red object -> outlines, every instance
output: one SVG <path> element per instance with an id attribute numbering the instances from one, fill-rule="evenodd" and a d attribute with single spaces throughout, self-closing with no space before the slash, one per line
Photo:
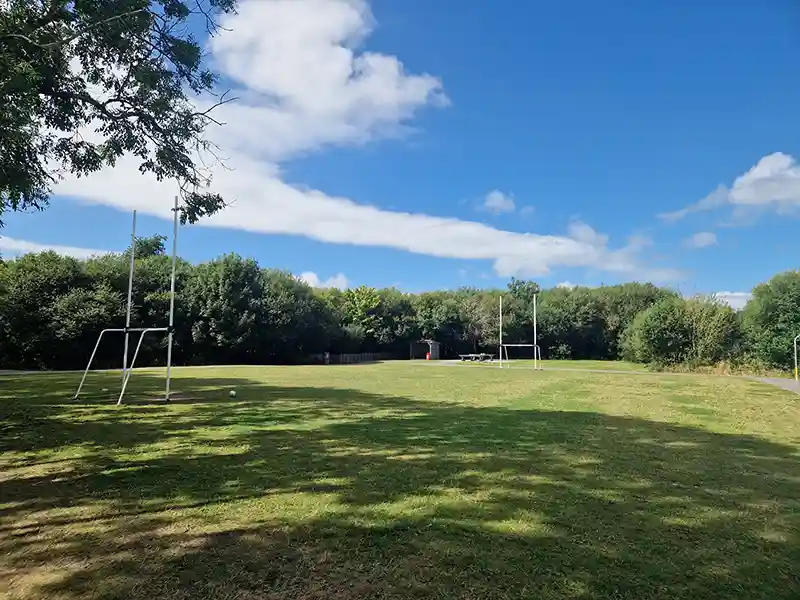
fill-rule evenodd
<path id="1" fill-rule="evenodd" d="M 431 355 L 430 352 L 427 352 L 426 355 L 426 360 L 430 360 Z"/>

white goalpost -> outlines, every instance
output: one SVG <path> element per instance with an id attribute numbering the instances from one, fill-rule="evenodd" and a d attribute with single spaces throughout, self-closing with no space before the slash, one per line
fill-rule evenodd
<path id="1" fill-rule="evenodd" d="M 134 328 L 130 327 L 132 306 L 132 292 L 134 277 L 136 237 L 136 210 L 133 211 L 133 218 L 131 238 L 131 252 L 129 268 L 126 319 L 124 328 L 108 328 L 101 331 L 90 357 L 77 390 L 73 399 L 78 399 L 103 337 L 107 333 L 124 333 L 122 369 L 122 384 L 120 393 L 116 405 L 121 405 L 124 396 L 141 347 L 146 334 L 151 333 L 167 333 L 167 356 L 165 394 L 165 402 L 170 400 L 172 352 L 174 329 L 175 289 L 176 277 L 177 251 L 178 217 L 178 196 L 174 199 L 173 215 L 173 224 L 169 310 L 168 325 L 164 327 L 156 327 Z M 128 364 L 129 341 L 131 332 L 141 334 L 129 366 Z"/>
<path id="2" fill-rule="evenodd" d="M 503 297 L 501 296 L 499 300 L 499 367 L 503 369 L 503 363 L 504 355 L 507 363 L 510 362 L 508 356 L 508 348 L 532 348 L 533 360 L 533 368 L 537 370 L 541 370 L 541 353 L 538 344 L 537 317 L 537 294 L 533 295 L 533 343 L 504 343 L 503 338 Z"/>

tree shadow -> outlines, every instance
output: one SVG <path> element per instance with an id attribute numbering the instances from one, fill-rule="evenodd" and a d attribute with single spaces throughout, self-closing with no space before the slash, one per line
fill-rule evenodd
<path id="1" fill-rule="evenodd" d="M 2 439 L 3 448 L 23 452 L 22 462 L 44 470 L 35 476 L 4 475 L 0 513 L 0 552 L 9 575 L 61 567 L 53 576 L 28 585 L 30 596 L 53 594 L 60 597 L 149 598 L 664 598 L 795 599 L 800 597 L 800 456 L 796 448 L 751 436 L 714 433 L 703 429 L 590 412 L 539 411 L 436 403 L 346 389 L 270 386 L 247 379 L 181 378 L 186 403 L 168 405 L 130 404 L 118 408 L 93 400 L 71 404 L 49 390 L 7 409 L 14 436 Z M 66 470 L 46 456 L 66 445 L 82 451 Z M 160 386 L 158 378 L 140 375 L 141 394 Z M 240 392 L 234 401 L 223 393 L 233 386 Z"/>

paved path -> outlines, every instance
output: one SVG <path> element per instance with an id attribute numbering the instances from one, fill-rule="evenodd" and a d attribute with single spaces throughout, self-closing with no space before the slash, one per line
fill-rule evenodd
<path id="1" fill-rule="evenodd" d="M 763 377 L 747 377 L 749 379 L 776 386 L 780 388 L 800 394 L 800 383 L 792 379 L 785 378 Z"/>

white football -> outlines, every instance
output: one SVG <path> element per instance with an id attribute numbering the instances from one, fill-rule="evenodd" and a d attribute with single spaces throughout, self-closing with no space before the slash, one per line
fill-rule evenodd
<path id="1" fill-rule="evenodd" d="M 236 395 L 236 391 L 234 390 L 230 390 L 229 392 L 229 396 L 231 397 L 235 397 Z"/>

